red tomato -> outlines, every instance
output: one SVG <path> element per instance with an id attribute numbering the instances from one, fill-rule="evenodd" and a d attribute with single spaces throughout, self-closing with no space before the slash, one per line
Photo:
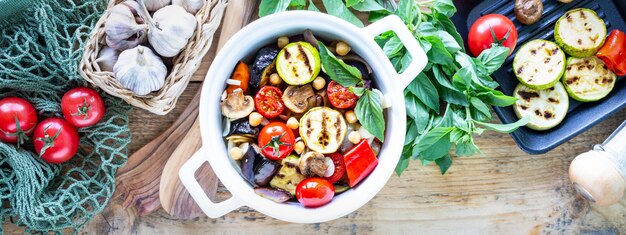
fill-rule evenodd
<path id="1" fill-rule="evenodd" d="M 500 44 L 510 49 L 509 55 L 514 51 L 517 42 L 518 36 L 516 28 L 512 21 L 505 16 L 498 14 L 489 14 L 481 17 L 473 24 L 469 31 L 468 40 L 469 48 L 473 55 L 477 57 L 483 51 L 492 47 L 494 43 L 496 44 Z M 495 34 L 496 38 L 493 38 L 491 28 Z"/>
<path id="2" fill-rule="evenodd" d="M 348 177 L 350 187 L 353 187 L 370 174 L 378 164 L 378 160 L 375 154 L 366 139 L 362 139 L 359 143 L 349 150 L 344 154 L 344 160 L 346 167 L 346 173 Z"/>
<path id="3" fill-rule="evenodd" d="M 0 100 L 0 140 L 7 143 L 18 143 L 18 146 L 24 142 L 32 132 L 37 123 L 37 114 L 34 107 L 27 101 L 23 99 L 15 97 L 8 97 Z"/>
<path id="4" fill-rule="evenodd" d="M 327 90 L 328 98 L 331 105 L 337 108 L 344 109 L 354 106 L 358 99 L 358 96 L 357 96 L 349 90 L 349 88 L 342 86 L 338 83 L 332 80 L 328 85 Z"/>
<path id="5" fill-rule="evenodd" d="M 255 107 L 257 111 L 262 115 L 267 118 L 272 118 L 276 117 L 281 114 L 284 109 L 284 104 L 282 101 L 282 92 L 279 88 L 271 86 L 263 86 L 257 93 L 255 97 Z"/>
<path id="6" fill-rule="evenodd" d="M 64 119 L 60 118 L 48 118 L 38 124 L 35 129 L 33 138 L 35 139 L 34 146 L 37 153 L 47 162 L 57 164 L 65 162 L 72 158 L 77 151 L 79 144 L 79 136 L 74 126 Z"/>
<path id="7" fill-rule="evenodd" d="M 325 205 L 333 199 L 335 193 L 333 184 L 327 180 L 322 178 L 313 177 L 302 180 L 296 187 L 296 198 L 303 206 L 308 207 L 317 207 Z"/>
<path id="8" fill-rule="evenodd" d="M 335 167 L 334 172 L 330 177 L 326 177 L 326 178 L 329 182 L 334 183 L 340 180 L 344 176 L 345 172 L 345 168 L 344 157 L 339 153 L 334 153 L 328 156 L 329 157 L 333 160 L 333 162 Z"/>
<path id="9" fill-rule="evenodd" d="M 277 161 L 286 157 L 291 153 L 294 148 L 295 138 L 292 130 L 283 123 L 279 122 L 272 122 L 263 128 L 260 133 L 258 139 L 258 146 L 262 148 L 262 154 L 268 159 Z"/>
<path id="10" fill-rule="evenodd" d="M 95 90 L 85 87 L 78 87 L 70 90 L 63 95 L 61 103 L 63 114 L 66 120 L 76 127 L 80 128 L 94 125 L 101 120 L 105 113 L 105 108 L 103 100 Z"/>

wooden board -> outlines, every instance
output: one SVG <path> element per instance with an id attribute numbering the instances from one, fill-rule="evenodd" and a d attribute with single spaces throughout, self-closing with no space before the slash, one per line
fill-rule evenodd
<path id="1" fill-rule="evenodd" d="M 436 166 L 422 166 L 417 162 L 413 162 L 401 177 L 393 175 L 384 188 L 374 199 L 358 210 L 344 217 L 330 222 L 304 225 L 288 223 L 273 219 L 246 207 L 241 208 L 218 219 L 201 218 L 187 221 L 173 219 L 161 209 L 149 216 L 137 217 L 137 211 L 123 209 L 121 200 L 114 198 L 105 210 L 83 229 L 82 234 L 295 234 L 307 233 L 354 234 L 416 233 L 439 234 L 459 233 L 464 234 L 490 233 L 501 234 L 587 233 L 614 234 L 626 231 L 626 198 L 620 204 L 605 208 L 593 208 L 578 199 L 567 179 L 568 165 L 577 154 L 587 151 L 596 143 L 602 142 L 626 118 L 626 108 L 584 133 L 545 155 L 529 155 L 519 150 L 509 135 L 487 132 L 475 139 L 484 154 L 466 158 L 455 158 L 453 166 L 445 176 L 440 175 Z M 177 107 L 167 116 L 156 116 L 138 109 L 132 110 L 130 117 L 133 140 L 128 150 L 132 153 L 167 129 L 190 101 L 200 83 L 192 83 L 180 99 Z M 5 222 L 3 229 L 6 234 L 24 233 L 23 229 Z M 208 55 L 196 76 L 203 78 L 212 57 Z M 221 184 L 216 195 L 219 200 L 231 196 Z"/>

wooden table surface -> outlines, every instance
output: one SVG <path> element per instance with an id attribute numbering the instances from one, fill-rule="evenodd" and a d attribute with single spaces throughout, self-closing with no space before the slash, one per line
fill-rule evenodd
<path id="1" fill-rule="evenodd" d="M 575 194 L 567 175 L 570 162 L 578 154 L 589 150 L 594 144 L 602 142 L 626 117 L 626 110 L 622 110 L 584 133 L 546 154 L 540 155 L 529 155 L 519 149 L 508 134 L 486 132 L 474 139 L 484 154 L 454 159 L 454 163 L 446 175 L 441 176 L 436 166 L 422 166 L 415 160 L 401 177 L 394 175 L 374 199 L 358 210 L 344 217 L 330 222 L 313 224 L 293 224 L 270 218 L 247 207 L 243 207 L 218 219 L 203 217 L 189 221 L 172 219 L 163 209 L 147 216 L 138 217 L 136 210 L 123 208 L 120 198 L 113 199 L 105 210 L 83 229 L 83 234 L 208 234 L 255 233 L 288 234 L 299 233 L 363 234 L 400 233 L 404 234 L 491 233 L 522 234 L 569 233 L 617 234 L 626 230 L 626 198 L 619 204 L 610 207 L 598 208 L 589 205 Z M 168 128 L 192 98 L 200 83 L 192 82 L 179 100 L 176 109 L 166 116 L 157 116 L 136 108 L 130 114 L 132 137 L 129 152 L 134 152 Z M 195 76 L 203 78 L 215 53 L 215 45 Z M 24 230 L 6 222 L 4 228 L 7 234 L 20 233 Z M 231 196 L 221 184 L 217 195 L 222 200 Z"/>

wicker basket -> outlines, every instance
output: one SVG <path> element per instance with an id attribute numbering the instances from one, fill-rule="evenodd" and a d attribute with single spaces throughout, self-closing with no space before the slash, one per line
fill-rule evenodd
<path id="1" fill-rule="evenodd" d="M 197 21 L 197 28 L 183 51 L 173 58 L 173 65 L 165 79 L 164 86 L 159 90 L 144 96 L 137 95 L 122 86 L 114 76 L 113 72 L 102 71 L 96 61 L 98 55 L 101 48 L 105 45 L 105 33 L 104 24 L 109 12 L 105 12 L 94 28 L 90 38 L 85 46 L 84 51 L 83 58 L 79 66 L 79 72 L 83 78 L 95 86 L 99 87 L 109 94 L 121 98 L 132 105 L 149 111 L 159 115 L 164 115 L 171 111 L 175 106 L 177 99 L 184 91 L 190 80 L 193 74 L 198 68 L 203 58 L 210 49 L 213 39 L 214 34 L 219 26 L 226 6 L 226 0 L 206 0 L 205 6 L 199 10 L 195 16 Z M 108 9 L 121 2 L 126 0 L 111 0 L 108 5 Z"/>

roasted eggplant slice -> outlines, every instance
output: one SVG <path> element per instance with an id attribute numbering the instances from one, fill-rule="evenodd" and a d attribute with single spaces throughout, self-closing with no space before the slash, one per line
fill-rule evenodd
<path id="1" fill-rule="evenodd" d="M 271 200 L 275 202 L 281 203 L 286 201 L 290 199 L 292 195 L 288 192 L 284 190 L 265 187 L 254 188 L 254 192 L 260 196 Z"/>
<path id="2" fill-rule="evenodd" d="M 255 62 L 251 65 L 250 74 L 250 82 L 249 87 L 252 95 L 256 93 L 262 85 L 262 75 L 267 66 L 273 63 L 279 51 L 279 50 L 273 47 L 262 47 L 258 52 L 255 58 Z"/>
<path id="3" fill-rule="evenodd" d="M 232 122 L 231 121 L 230 127 L 230 131 L 228 132 L 228 136 L 230 136 L 236 134 L 247 134 L 255 136 L 257 136 L 260 130 L 260 128 L 251 126 L 249 122 L 249 119 L 245 118 L 243 119 L 239 119 Z"/>
<path id="4" fill-rule="evenodd" d="M 271 161 L 261 156 L 257 160 L 256 166 L 254 168 L 254 183 L 258 185 L 259 186 L 267 186 L 276 173 L 279 169 L 281 165 L 277 162 Z"/>
<path id="5" fill-rule="evenodd" d="M 258 154 L 255 149 L 256 148 L 249 148 L 247 152 L 245 153 L 241 162 L 241 165 L 242 173 L 245 179 L 249 181 L 250 183 L 254 183 L 255 174 L 254 173 L 255 162 Z"/>

